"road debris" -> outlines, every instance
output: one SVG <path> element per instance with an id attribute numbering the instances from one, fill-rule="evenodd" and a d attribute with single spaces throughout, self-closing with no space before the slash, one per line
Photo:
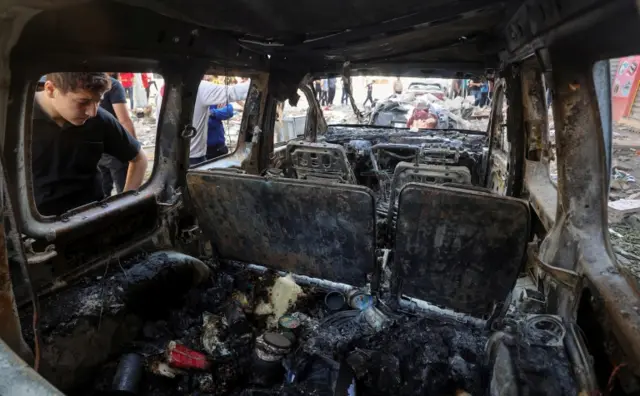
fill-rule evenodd
<path id="1" fill-rule="evenodd" d="M 624 220 L 628 216 L 640 212 L 640 200 L 630 199 L 622 199 L 617 201 L 609 202 L 608 204 L 609 222 L 616 223 Z"/>

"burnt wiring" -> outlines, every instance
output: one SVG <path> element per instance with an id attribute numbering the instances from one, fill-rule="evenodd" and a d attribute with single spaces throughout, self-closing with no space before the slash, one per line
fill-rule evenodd
<path id="1" fill-rule="evenodd" d="M 22 276 L 32 302 L 33 315 L 32 320 L 32 327 L 34 339 L 34 371 L 39 371 L 40 359 L 39 318 L 39 301 L 34 289 L 28 269 L 28 263 L 21 238 L 21 234 L 19 226 L 15 216 L 9 195 L 9 191 L 7 183 L 7 178 L 5 170 L 5 163 L 4 158 L 0 155 L 0 165 L 2 168 L 2 189 L 4 196 L 5 216 L 8 218 L 11 229 L 8 236 L 12 243 L 17 253 L 17 259 L 19 262 Z"/>
<path id="2" fill-rule="evenodd" d="M 607 384 L 607 395 L 611 395 L 613 391 L 615 384 L 615 380 L 619 373 L 621 369 L 625 368 L 627 365 L 627 363 L 621 363 L 616 366 L 612 371 Z"/>
<path id="3" fill-rule="evenodd" d="M 106 276 L 108 272 L 111 259 L 109 260 L 108 260 L 105 266 L 105 270 L 103 275 L 102 278 L 102 283 L 100 295 L 100 299 L 101 303 L 99 316 L 98 323 L 98 331 L 101 327 L 102 319 L 104 309 L 105 301 L 105 291 L 107 276 Z"/>
<path id="4" fill-rule="evenodd" d="M 372 167 L 374 173 L 378 180 L 380 192 L 380 196 L 388 200 L 390 193 L 387 187 L 391 185 L 392 178 L 387 171 L 380 169 L 377 159 L 373 152 L 373 150 L 369 150 L 369 154 Z"/>
<path id="5" fill-rule="evenodd" d="M 381 149 L 379 150 L 385 153 L 384 154 L 391 157 L 402 161 L 415 160 L 416 158 L 416 154 L 409 155 L 405 156 L 397 154 L 387 150 Z"/>

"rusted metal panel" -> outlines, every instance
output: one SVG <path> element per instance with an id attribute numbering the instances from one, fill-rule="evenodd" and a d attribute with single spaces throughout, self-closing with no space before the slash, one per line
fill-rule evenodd
<path id="1" fill-rule="evenodd" d="M 618 344 L 623 346 L 631 370 L 637 374 L 640 370 L 640 317 L 637 292 L 618 270 L 608 236 L 607 207 L 608 184 L 607 177 L 609 170 L 606 161 L 605 142 L 599 110 L 596 100 L 596 90 L 591 63 L 569 52 L 564 48 L 559 48 L 551 53 L 553 63 L 553 107 L 556 132 L 558 167 L 558 210 L 553 227 L 540 247 L 540 259 L 549 265 L 574 271 L 587 277 L 599 295 L 608 315 L 610 326 Z M 552 302 L 558 313 L 567 317 L 575 317 L 580 297 L 569 291 L 559 290 Z"/>
<path id="2" fill-rule="evenodd" d="M 518 199 L 468 190 L 410 183 L 400 193 L 396 234 L 394 272 L 392 281 L 394 292 L 401 293 L 461 312 L 480 317 L 490 314 L 495 303 L 503 302 L 514 286 L 522 266 L 529 234 L 529 210 L 526 202 Z"/>
<path id="3" fill-rule="evenodd" d="M 33 356 L 29 348 L 22 337 L 21 327 L 18 315 L 8 261 L 4 228 L 3 222 L 0 218 L 0 338 L 10 346 L 16 354 L 20 355 L 21 359 L 32 360 Z"/>
<path id="4" fill-rule="evenodd" d="M 187 174 L 188 189 L 193 206 L 204 235 L 211 240 L 220 258 L 236 260 L 263 265 L 269 268 L 355 285 L 365 285 L 368 274 L 374 272 L 375 214 L 374 199 L 371 191 L 365 187 L 283 179 L 271 179 L 222 171 L 204 172 L 192 171 Z"/>

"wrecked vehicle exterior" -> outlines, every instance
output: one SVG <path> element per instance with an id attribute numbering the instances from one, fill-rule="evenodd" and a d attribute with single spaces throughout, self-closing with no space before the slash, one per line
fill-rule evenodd
<path id="1" fill-rule="evenodd" d="M 417 95 L 423 95 L 427 93 L 431 93 L 439 99 L 444 100 L 446 95 L 447 89 L 441 82 L 428 80 L 424 82 L 413 82 L 409 84 L 407 88 L 407 92 L 414 93 Z"/>
<path id="2" fill-rule="evenodd" d="M 1 117 L 5 124 L 2 151 L 4 224 L 0 265 L 0 394 L 98 394 L 115 391 L 143 394 L 367 394 L 473 394 L 508 395 L 631 394 L 639 392 L 640 357 L 638 295 L 626 273 L 619 272 L 609 244 L 606 201 L 611 163 L 611 120 L 608 58 L 638 52 L 638 3 L 628 0 L 603 2 L 547 1 L 428 4 L 406 0 L 389 9 L 387 4 L 343 5 L 328 3 L 320 12 L 309 2 L 292 3 L 278 17 L 273 4 L 207 8 L 195 2 L 159 2 L 152 0 L 93 2 L 68 0 L 63 5 L 33 1 L 3 4 Z M 58 217 L 42 217 L 35 208 L 30 170 L 31 111 L 36 78 L 51 70 L 152 70 L 163 74 L 166 83 L 151 179 L 140 189 L 81 207 Z M 327 126 L 309 88 L 302 89 L 310 102 L 304 136 L 274 150 L 273 135 L 277 104 L 294 98 L 311 76 L 384 74 L 459 78 L 481 75 L 497 69 L 489 130 L 478 135 L 456 130 L 417 131 L 369 126 Z M 188 170 L 191 116 L 198 84 L 205 71 L 252 77 L 235 152 Z M 549 179 L 550 147 L 544 82 L 552 91 L 557 144 L 558 188 Z M 85 34 L 95 28 L 109 35 Z"/>

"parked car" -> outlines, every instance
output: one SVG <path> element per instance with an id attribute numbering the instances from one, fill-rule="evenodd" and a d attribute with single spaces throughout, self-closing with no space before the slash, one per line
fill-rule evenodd
<path id="1" fill-rule="evenodd" d="M 440 100 L 444 100 L 446 97 L 446 87 L 438 83 L 412 82 L 407 88 L 407 92 L 415 93 L 417 97 L 428 93 L 433 95 Z"/>

